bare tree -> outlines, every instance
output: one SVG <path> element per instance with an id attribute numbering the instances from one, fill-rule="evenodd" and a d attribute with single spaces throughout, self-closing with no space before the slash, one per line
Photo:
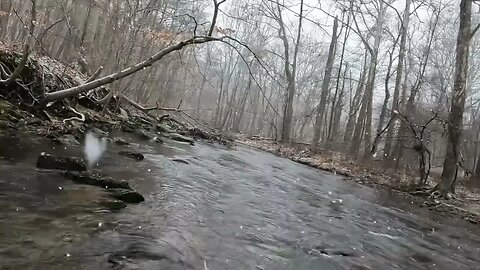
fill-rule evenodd
<path id="1" fill-rule="evenodd" d="M 392 108 L 390 114 L 390 118 L 393 118 L 392 123 L 388 129 L 386 137 L 385 145 L 384 150 L 384 154 L 388 159 L 391 155 L 391 150 L 396 122 L 397 122 L 395 118 L 396 114 L 399 110 L 400 91 L 403 73 L 404 67 L 407 36 L 410 19 L 410 12 L 411 0 L 406 0 L 406 3 L 403 15 L 403 19 L 401 23 L 401 34 L 397 66 L 396 71 L 395 87 L 394 90 Z"/>
<path id="2" fill-rule="evenodd" d="M 455 177 L 460 155 L 460 144 L 462 136 L 463 124 L 463 118 L 465 106 L 466 94 L 466 87 L 468 71 L 469 54 L 470 42 L 473 36 L 478 29 L 478 25 L 472 32 L 471 26 L 472 10 L 473 0 L 462 0 L 460 4 L 460 22 L 457 40 L 455 70 L 455 79 L 452 97 L 451 107 L 447 123 L 448 131 L 447 147 L 442 175 L 442 180 L 438 187 L 442 195 L 446 196 L 450 192 L 455 192 Z"/>
<path id="3" fill-rule="evenodd" d="M 320 103 L 317 107 L 317 112 L 316 119 L 314 127 L 314 135 L 313 140 L 311 146 L 312 151 L 315 151 L 318 145 L 321 133 L 324 128 L 324 115 L 326 111 L 327 95 L 329 91 L 334 59 L 335 59 L 337 39 L 338 19 L 339 18 L 335 17 L 334 21 L 332 37 L 330 44 L 327 62 L 325 72 L 324 78 L 322 83 Z"/>

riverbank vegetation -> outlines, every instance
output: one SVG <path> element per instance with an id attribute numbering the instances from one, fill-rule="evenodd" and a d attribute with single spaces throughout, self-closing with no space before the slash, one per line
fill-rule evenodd
<path id="1" fill-rule="evenodd" d="M 113 1 L 6 0 L 0 3 L 0 126 L 4 129 L 25 130 L 57 140 L 67 140 L 70 134 L 77 142 L 87 129 L 120 129 L 145 135 L 154 131 L 179 139 L 186 135 L 228 143 L 223 134 L 255 135 L 283 143 L 284 150 L 301 143 L 303 150 L 292 152 L 292 156 L 304 155 L 328 159 L 332 156 L 342 157 L 325 169 L 346 174 L 351 166 L 373 172 L 389 172 L 378 176 L 390 185 L 407 184 L 410 193 L 426 195 L 434 200 L 455 198 L 460 181 L 462 190 L 476 193 L 480 174 L 480 122 L 478 89 L 479 43 L 476 33 L 479 28 L 478 4 L 473 0 L 449 1 L 406 0 L 342 1 L 219 0 L 209 1 Z"/>

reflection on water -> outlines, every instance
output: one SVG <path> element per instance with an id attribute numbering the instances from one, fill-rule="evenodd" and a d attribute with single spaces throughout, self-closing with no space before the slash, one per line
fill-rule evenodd
<path id="1" fill-rule="evenodd" d="M 467 222 L 445 219 L 422 209 L 409 209 L 409 202 L 383 191 L 376 191 L 271 155 L 244 148 L 233 151 L 201 143 L 194 147 L 180 144 L 154 145 L 133 144 L 128 147 L 145 153 L 146 160 L 139 162 L 118 156 L 119 146 L 110 145 L 100 164 L 100 169 L 115 178 L 130 180 L 133 187 L 146 196 L 146 202 L 115 212 L 106 211 L 98 202 L 103 196 L 102 191 L 94 187 L 76 185 L 60 177 L 57 172 L 37 171 L 34 166 L 37 155 L 43 151 L 78 156 L 83 155 L 80 148 L 68 148 L 48 142 L 33 141 L 20 137 L 0 138 L 0 269 L 204 269 L 204 262 L 211 269 L 475 269 L 479 266 L 480 230 Z M 189 165 L 171 161 L 173 157 L 188 161 Z"/>

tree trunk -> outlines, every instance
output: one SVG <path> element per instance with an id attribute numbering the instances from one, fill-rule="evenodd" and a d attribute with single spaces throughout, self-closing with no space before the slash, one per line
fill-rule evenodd
<path id="1" fill-rule="evenodd" d="M 345 91 L 345 83 L 346 79 L 345 77 L 347 73 L 348 69 L 348 65 L 346 65 L 345 70 L 343 74 L 342 85 L 341 89 L 336 106 L 334 113 L 333 123 L 332 128 L 331 137 L 332 135 L 331 141 L 338 141 L 338 136 L 340 132 L 340 124 L 342 113 L 344 102 L 343 102 Z"/>
<path id="2" fill-rule="evenodd" d="M 298 30 L 294 52 L 293 59 L 293 63 L 290 69 L 289 56 L 289 49 L 285 26 L 283 21 L 279 3 L 277 1 L 277 8 L 278 10 L 281 38 L 284 44 L 285 54 L 285 72 L 287 79 L 288 83 L 286 91 L 286 98 L 284 110 L 284 116 L 282 128 L 282 135 L 281 142 L 290 142 L 291 132 L 293 117 L 293 100 L 295 95 L 296 73 L 297 59 L 300 43 L 302 25 L 303 17 L 303 0 L 301 0 L 300 5 L 300 9 Z"/>
<path id="3" fill-rule="evenodd" d="M 11 9 L 12 5 L 12 1 L 5 0 L 0 2 L 0 13 L 4 13 L 1 15 L 0 16 L 0 38 L 1 36 L 3 40 L 6 40 L 7 30 L 8 25 L 10 18 Z"/>
<path id="4" fill-rule="evenodd" d="M 409 28 L 410 14 L 410 10 L 411 0 L 406 0 L 406 4 L 404 12 L 402 27 L 402 31 L 400 43 L 399 54 L 396 75 L 395 85 L 393 99 L 392 109 L 390 113 L 390 118 L 394 118 L 392 122 L 387 131 L 384 150 L 384 156 L 389 157 L 391 156 L 391 150 L 393 141 L 394 133 L 396 126 L 396 112 L 398 112 L 399 108 L 400 92 L 405 59 L 406 44 L 408 28 Z"/>
<path id="5" fill-rule="evenodd" d="M 366 88 L 365 90 L 362 97 L 361 105 L 357 121 L 355 123 L 353 136 L 350 147 L 350 152 L 353 156 L 357 157 L 360 147 L 362 139 L 362 135 L 364 131 L 364 126 L 366 117 L 368 102 L 368 94 Z"/>
<path id="6" fill-rule="evenodd" d="M 391 72 L 393 61 L 393 51 L 395 50 L 396 42 L 392 48 L 392 52 L 389 53 L 389 63 L 387 68 L 387 72 L 384 83 L 385 96 L 381 111 L 377 128 L 376 133 L 376 137 L 373 144 L 371 152 L 373 154 L 375 154 L 377 150 L 378 146 L 381 141 L 381 133 L 383 129 L 384 124 L 388 108 L 388 103 L 390 98 L 389 83 L 390 79 L 392 75 Z"/>
<path id="7" fill-rule="evenodd" d="M 324 113 L 326 110 L 327 96 L 329 91 L 329 87 L 332 73 L 334 58 L 335 58 L 337 38 L 338 21 L 338 17 L 335 17 L 331 42 L 329 48 L 329 52 L 325 72 L 324 78 L 322 83 L 321 96 L 320 102 L 317 108 L 316 120 L 314 127 L 314 135 L 313 140 L 311 144 L 311 150 L 314 151 L 317 149 L 319 140 L 322 133 L 324 121 Z"/>
<path id="8" fill-rule="evenodd" d="M 454 88 L 453 87 L 451 107 L 447 123 L 448 127 L 447 147 L 442 175 L 442 179 L 439 185 L 440 192 L 444 195 L 455 190 L 455 174 L 460 154 L 460 145 L 463 128 L 463 115 L 465 107 L 466 93 L 466 83 L 468 72 L 469 45 L 472 33 L 471 27 L 472 7 L 473 0 L 461 0 L 460 7 L 460 24 L 457 39 Z"/>
<path id="9" fill-rule="evenodd" d="M 373 101 L 373 96 L 377 69 L 379 49 L 382 36 L 383 23 L 385 14 L 385 6 L 383 1 L 380 0 L 377 20 L 375 30 L 373 50 L 371 50 L 371 57 L 369 74 L 368 76 L 365 93 L 368 95 L 366 113 L 365 127 L 364 144 L 364 158 L 370 158 L 370 153 L 372 142 L 371 130 L 372 128 Z"/>
<path id="10" fill-rule="evenodd" d="M 360 108 L 362 94 L 365 84 L 367 65 L 368 54 L 365 53 L 363 68 L 359 78 L 358 83 L 355 94 L 352 101 L 350 105 L 349 113 L 344 138 L 344 142 L 351 142 L 354 131 L 355 125 L 357 118 L 357 114 Z"/>
<path id="11" fill-rule="evenodd" d="M 123 78 L 131 75 L 150 66 L 172 52 L 180 50 L 189 45 L 196 44 L 200 44 L 210 42 L 216 39 L 208 37 L 197 38 L 193 38 L 189 39 L 167 47 L 154 55 L 150 57 L 146 60 L 128 68 L 116 73 L 112 74 L 106 76 L 85 84 L 67 89 L 45 94 L 44 98 L 41 100 L 43 104 L 44 103 L 73 96 L 87 91 L 113 82 Z"/>
<path id="12" fill-rule="evenodd" d="M 335 117 L 336 117 L 338 110 L 338 104 L 342 103 L 341 99 L 344 92 L 339 94 L 340 78 L 342 71 L 347 40 L 349 36 L 349 32 L 350 28 L 346 27 L 343 41 L 341 54 L 340 57 L 340 61 L 337 75 L 336 82 L 334 97 L 332 100 L 332 106 L 331 110 L 329 126 L 328 131 L 328 141 L 334 141 L 336 137 L 336 134 L 333 134 L 334 132 Z M 347 18 L 347 22 L 346 26 L 350 24 L 350 13 Z M 343 92 L 344 87 L 345 78 L 343 78 L 342 90 Z M 341 114 L 341 109 L 340 112 Z"/>

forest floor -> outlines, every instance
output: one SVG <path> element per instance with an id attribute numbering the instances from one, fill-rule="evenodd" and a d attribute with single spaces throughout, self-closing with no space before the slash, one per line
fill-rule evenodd
<path id="1" fill-rule="evenodd" d="M 321 150 L 315 154 L 311 154 L 307 146 L 303 145 L 296 145 L 294 146 L 282 144 L 270 139 L 240 136 L 235 140 L 239 144 L 244 145 L 268 152 L 283 157 L 288 158 L 296 162 L 341 176 L 347 181 L 353 181 L 357 183 L 375 188 L 388 190 L 397 193 L 410 200 L 413 205 L 431 210 L 452 218 L 462 218 L 474 224 L 480 224 L 480 191 L 477 189 L 469 188 L 463 183 L 459 183 L 456 189 L 455 199 L 446 200 L 440 199 L 430 195 L 426 190 L 433 187 L 436 183 L 436 179 L 430 179 L 429 186 L 420 191 L 416 188 L 412 188 L 410 185 L 412 178 L 417 176 L 412 173 L 398 172 L 388 169 L 377 161 L 364 162 L 353 159 L 342 153 L 326 150 Z"/>

